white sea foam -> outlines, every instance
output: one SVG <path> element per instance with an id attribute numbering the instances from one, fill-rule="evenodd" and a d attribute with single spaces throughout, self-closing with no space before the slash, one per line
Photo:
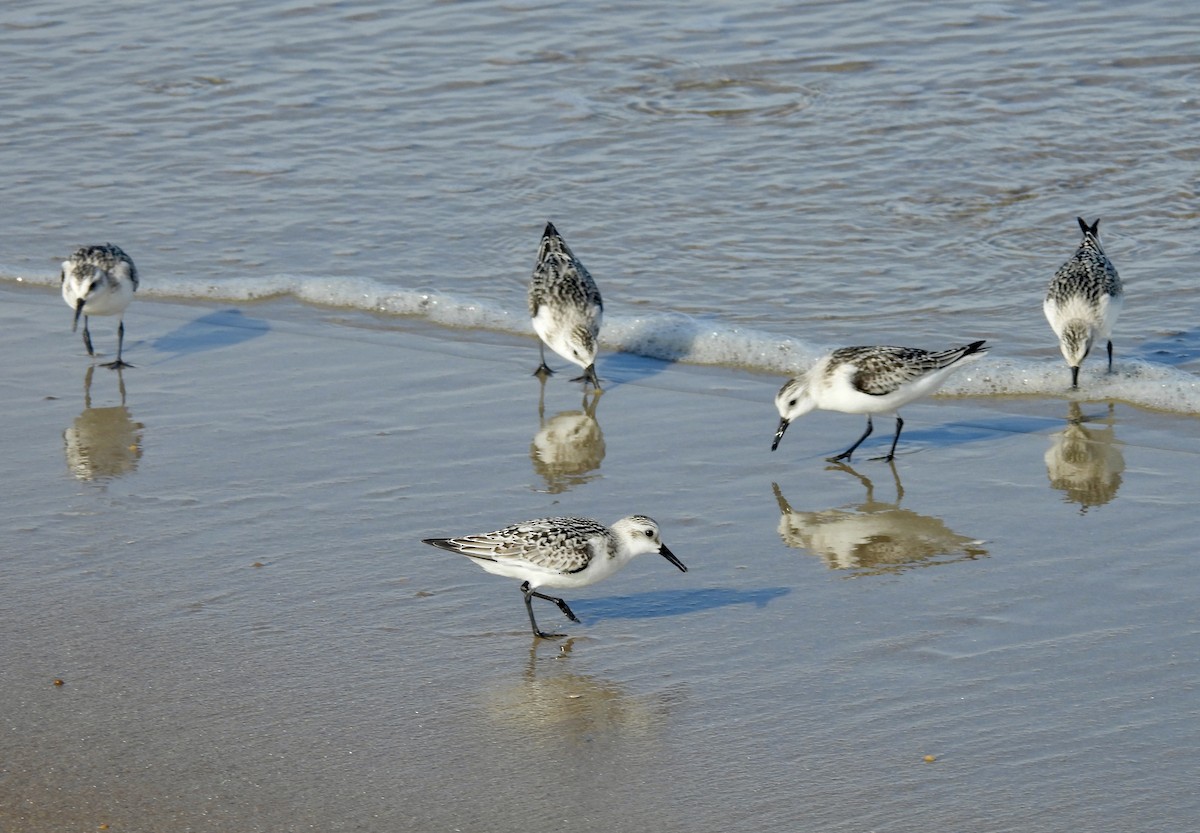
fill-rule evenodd
<path id="1" fill-rule="evenodd" d="M 312 304 L 420 318 L 439 325 L 516 334 L 534 338 L 526 308 L 505 309 L 496 305 L 428 290 L 399 289 L 367 278 L 319 278 L 279 275 L 224 282 L 178 279 L 165 286 L 144 281 L 138 296 L 238 303 L 288 295 Z M 1200 377 L 1169 365 L 1118 357 L 1111 375 L 1105 372 L 1103 361 L 1083 365 L 1079 391 L 1069 391 L 1069 374 L 1056 351 L 1042 360 L 1004 357 L 1002 345 L 994 344 L 991 353 L 952 376 L 939 393 L 943 395 L 974 396 L 1047 396 L 1085 400 L 1110 399 L 1173 413 L 1200 414 Z M 601 339 L 602 353 L 621 351 L 661 360 L 740 368 L 789 376 L 802 372 L 836 344 L 821 344 L 733 325 L 716 318 L 700 318 L 670 311 L 629 315 L 611 307 L 606 310 Z M 58 274 L 15 278 L 20 282 L 58 288 Z M 0 269 L 0 277 L 10 279 L 11 271 Z"/>
<path id="2" fill-rule="evenodd" d="M 1108 374 L 1104 362 L 1096 362 L 1090 368 L 1085 364 L 1080 376 L 1080 390 L 1071 391 L 1069 372 L 1057 355 L 1043 360 L 1023 360 L 998 356 L 993 353 L 953 376 L 941 390 L 942 394 L 976 396 L 1052 396 L 1082 401 L 1115 400 L 1174 413 L 1200 414 L 1200 377 L 1172 366 L 1135 359 L 1117 360 L 1112 374 Z"/>

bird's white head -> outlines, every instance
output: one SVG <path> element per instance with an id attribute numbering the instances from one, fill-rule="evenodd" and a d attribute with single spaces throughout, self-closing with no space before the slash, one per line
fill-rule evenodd
<path id="1" fill-rule="evenodd" d="M 776 406 L 781 418 L 772 446 L 772 450 L 776 449 L 791 421 L 812 411 L 815 407 L 815 402 L 809 393 L 807 379 L 797 377 L 790 380 L 783 385 L 777 395 L 775 401 Z"/>
<path id="2" fill-rule="evenodd" d="M 612 530 L 618 541 L 617 557 L 624 554 L 628 559 L 641 554 L 658 553 L 684 573 L 688 570 L 661 540 L 659 528 L 654 519 L 641 515 L 634 515 L 622 519 L 613 524 Z"/>
<path id="3" fill-rule="evenodd" d="M 579 324 L 572 328 L 571 336 L 565 345 L 570 352 L 574 362 L 582 367 L 586 368 L 595 362 L 597 351 L 597 344 L 591 328 L 585 324 Z"/>
<path id="4" fill-rule="evenodd" d="M 1060 347 L 1067 364 L 1073 368 L 1077 368 L 1088 355 L 1093 345 L 1094 335 L 1093 329 L 1084 321 L 1076 319 L 1067 322 L 1060 335 Z"/>

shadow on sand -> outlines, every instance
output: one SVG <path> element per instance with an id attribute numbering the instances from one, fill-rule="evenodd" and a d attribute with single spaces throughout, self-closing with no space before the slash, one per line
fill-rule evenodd
<path id="1" fill-rule="evenodd" d="M 234 346 L 264 335 L 272 328 L 266 320 L 248 317 L 239 309 L 228 309 L 209 313 L 185 324 L 155 340 L 152 345 L 155 349 L 172 354 L 167 360 L 187 355 Z"/>
<path id="2" fill-rule="evenodd" d="M 744 604 L 752 604 L 761 609 L 772 601 L 789 593 L 790 587 L 769 587 L 755 590 L 740 590 L 724 588 L 708 588 L 693 590 L 654 591 L 624 596 L 615 596 L 584 600 L 572 600 L 571 605 L 580 618 L 590 624 L 609 619 L 641 619 L 665 617 Z"/>

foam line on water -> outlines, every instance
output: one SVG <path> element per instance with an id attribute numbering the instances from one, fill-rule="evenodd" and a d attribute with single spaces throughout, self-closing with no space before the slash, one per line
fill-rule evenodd
<path id="1" fill-rule="evenodd" d="M 212 301 L 227 304 L 287 295 L 312 304 L 419 318 L 445 326 L 533 336 L 526 308 L 508 310 L 494 304 L 432 291 L 396 288 L 365 277 L 314 278 L 283 274 L 218 282 L 184 278 L 164 284 L 143 281 L 139 297 Z M 942 389 L 943 394 L 966 396 L 1050 396 L 1093 400 L 1110 399 L 1173 413 L 1200 414 L 1200 377 L 1169 365 L 1118 357 L 1113 374 L 1106 374 L 1103 357 L 1094 356 L 1082 366 L 1079 392 L 1068 391 L 1069 371 L 1057 355 L 1041 360 L 1004 357 L 998 344 L 991 353 L 954 374 Z M 669 311 L 629 315 L 610 307 L 605 315 L 601 338 L 602 351 L 621 351 L 667 361 L 742 368 L 757 372 L 778 373 L 782 379 L 803 371 L 828 350 L 840 345 L 822 344 L 729 324 L 717 318 L 702 318 Z M 10 271 L 0 270 L 0 278 L 58 288 L 58 274 L 14 277 Z"/>

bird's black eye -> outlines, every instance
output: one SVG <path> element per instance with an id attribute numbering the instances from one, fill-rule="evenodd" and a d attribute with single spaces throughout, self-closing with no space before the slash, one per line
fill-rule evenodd
<path id="1" fill-rule="evenodd" d="M 653 538 L 653 530 L 647 529 L 645 531 L 644 529 L 644 534 L 649 538 Z"/>
<path id="2" fill-rule="evenodd" d="M 797 400 L 795 399 L 791 399 L 788 403 L 788 408 L 793 407 L 797 404 Z"/>

